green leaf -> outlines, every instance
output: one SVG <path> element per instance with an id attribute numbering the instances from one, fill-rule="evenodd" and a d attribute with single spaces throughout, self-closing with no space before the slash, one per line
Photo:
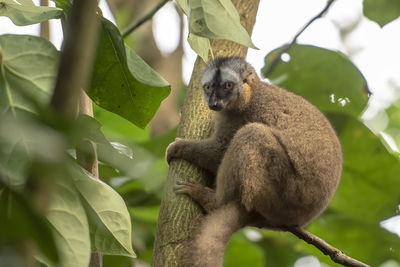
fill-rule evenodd
<path id="1" fill-rule="evenodd" d="M 227 39 L 246 46 L 257 49 L 252 42 L 249 35 L 240 22 L 240 17 L 235 7 L 230 0 L 189 0 L 190 9 L 189 24 L 189 31 L 194 34 L 200 36 L 212 39 Z"/>
<path id="2" fill-rule="evenodd" d="M 33 110 L 32 102 L 37 102 L 45 105 L 48 103 L 55 79 L 57 74 L 58 56 L 58 52 L 52 44 L 43 38 L 33 36 L 21 35 L 4 35 L 0 37 L 0 114 L 10 112 L 15 116 L 17 112 L 15 109 L 17 108 L 29 111 Z"/>
<path id="3" fill-rule="evenodd" d="M 85 211 L 82 205 L 79 194 L 74 185 L 67 179 L 61 179 L 66 177 L 62 177 L 57 179 L 53 194 L 53 198 L 46 217 L 50 223 L 53 229 L 53 233 L 55 237 L 60 256 L 60 266 L 66 266 L 87 267 L 90 259 L 90 245 L 89 227 Z M 44 262 L 49 266 L 54 266 L 45 259 L 38 257 L 40 261 Z"/>
<path id="4" fill-rule="evenodd" d="M 207 63 L 209 54 L 210 52 L 213 58 L 213 55 L 210 42 L 208 38 L 203 37 L 196 35 L 192 33 L 189 33 L 188 40 L 188 42 L 193 50 L 202 58 L 205 63 L 206 61 Z"/>
<path id="5" fill-rule="evenodd" d="M 125 45 L 118 29 L 110 22 L 103 18 L 100 42 L 97 53 L 91 85 L 88 94 L 96 104 L 107 110 L 115 113 L 130 121 L 139 127 L 144 128 L 154 115 L 160 104 L 163 99 L 169 95 L 170 88 L 166 81 L 162 78 L 153 70 L 135 53 Z"/>
<path id="6" fill-rule="evenodd" d="M 39 6 L 34 6 L 32 2 L 27 0 L 21 1 L 7 0 L 3 0 L 0 4 L 0 16 L 7 16 L 12 20 L 15 25 L 22 26 L 40 23 L 47 20 L 52 19 L 60 18 L 63 13 L 62 9 L 58 8 Z"/>
<path id="7" fill-rule="evenodd" d="M 150 136 L 150 127 L 146 127 L 144 130 L 136 126 L 127 120 L 116 114 L 108 111 L 94 104 L 94 118 L 102 124 L 102 132 L 106 135 L 108 139 L 113 140 L 127 140 L 135 142 L 143 142 L 149 140 Z"/>
<path id="8" fill-rule="evenodd" d="M 363 12 L 366 17 L 378 23 L 382 28 L 386 24 L 394 20 L 400 16 L 400 1 L 396 0 L 363 0 Z"/>
<path id="9" fill-rule="evenodd" d="M 383 132 L 388 134 L 392 137 L 395 142 L 397 146 L 397 148 L 400 148 L 400 101 L 398 101 L 392 105 L 384 111 L 387 116 L 388 120 L 388 123 L 386 127 L 383 131 Z"/>
<path id="10" fill-rule="evenodd" d="M 400 196 L 397 189 L 400 188 L 400 179 L 398 175 L 400 172 L 400 166 L 399 161 L 388 152 L 377 136 L 376 136 L 365 126 L 360 122 L 347 115 L 333 114 L 329 114 L 329 120 L 334 124 L 341 141 L 343 153 L 343 173 L 339 188 L 330 206 L 334 210 L 351 218 L 378 226 L 379 222 L 394 215 L 397 208 L 400 202 Z"/>
<path id="11" fill-rule="evenodd" d="M 177 3 L 181 8 L 186 15 L 190 14 L 189 13 L 188 0 L 176 0 Z"/>
<path id="12" fill-rule="evenodd" d="M 37 212 L 29 201 L 22 193 L 15 191 L 0 178 L 0 245 L 4 245 L 5 242 L 14 242 L 24 240 L 32 240 L 38 247 L 43 254 L 52 262 L 56 263 L 59 261 L 59 257 L 55 241 L 52 234 L 51 229 L 45 218 Z"/>
<path id="13" fill-rule="evenodd" d="M 132 249 L 131 232 L 131 225 L 130 216 L 123 200 L 120 195 L 109 186 L 98 179 L 94 178 L 88 173 L 84 172 L 82 168 L 81 170 L 75 170 L 74 183 L 84 200 L 86 211 L 88 215 L 90 227 L 90 234 L 92 247 L 92 251 L 99 252 L 106 254 L 120 255 L 132 257 L 136 256 Z"/>
<path id="14" fill-rule="evenodd" d="M 280 61 L 274 71 L 267 77 L 274 83 L 304 97 L 324 112 L 338 112 L 350 114 L 358 118 L 366 105 L 368 99 L 365 88 L 367 88 L 366 81 L 360 72 L 348 58 L 342 53 L 308 45 L 294 45 L 289 52 L 290 60 L 287 62 Z M 275 58 L 282 48 L 278 48 L 269 53 L 265 59 L 266 65 L 262 71 L 265 76 L 268 66 Z"/>
<path id="15" fill-rule="evenodd" d="M 78 125 L 81 125 L 82 131 L 81 135 L 81 139 L 86 140 L 88 139 L 92 141 L 96 144 L 97 154 L 98 158 L 105 163 L 121 171 L 125 174 L 131 174 L 135 172 L 135 166 L 136 162 L 132 159 L 132 155 L 128 155 L 125 150 L 130 150 L 129 153 L 132 153 L 132 150 L 128 147 L 124 146 L 121 144 L 117 143 L 113 145 L 108 141 L 101 131 L 101 124 L 93 118 L 89 116 L 85 115 L 80 115 Z M 92 153 L 90 148 L 86 149 L 86 146 L 80 144 L 79 149 L 83 150 L 88 153 Z"/>

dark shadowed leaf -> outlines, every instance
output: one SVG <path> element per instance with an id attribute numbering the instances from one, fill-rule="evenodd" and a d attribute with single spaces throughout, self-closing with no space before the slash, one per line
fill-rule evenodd
<path id="1" fill-rule="evenodd" d="M 302 96 L 311 102 L 324 112 L 343 112 L 358 117 L 365 108 L 367 101 L 367 95 L 365 91 L 366 85 L 366 81 L 360 72 L 344 54 L 337 52 L 313 46 L 305 45 L 294 45 L 289 52 L 290 60 L 287 62 L 280 61 L 274 70 L 268 77 L 272 82 L 297 94 Z M 263 69 L 264 74 L 268 66 L 274 59 L 281 48 L 279 48 L 268 54 L 265 59 L 266 65 Z"/>
<path id="2" fill-rule="evenodd" d="M 33 206 L 23 194 L 14 190 L 6 183 L 1 179 L 4 177 L 0 177 L 0 246 L 9 243 L 24 240 L 31 240 L 37 245 L 41 253 L 43 253 L 51 262 L 58 263 L 59 257 L 55 241 L 52 234 L 50 226 L 44 217 L 37 213 Z"/>
<path id="3" fill-rule="evenodd" d="M 12 20 L 15 25 L 22 26 L 39 23 L 51 19 L 60 18 L 63 13 L 63 9 L 57 8 L 40 6 L 36 6 L 30 1 L 26 0 L 22 1 L 10 0 L 2 0 L 0 3 L 0 16 L 7 16 Z"/>
<path id="4" fill-rule="evenodd" d="M 381 27 L 399 17 L 400 17 L 400 1 L 396 0 L 363 0 L 363 12 L 366 17 L 378 23 Z"/>
<path id="5" fill-rule="evenodd" d="M 143 129 L 154 115 L 160 104 L 163 99 L 169 95 L 170 88 L 166 81 L 162 78 L 152 69 L 133 51 L 125 45 L 118 29 L 110 22 L 102 18 L 102 27 L 100 41 L 97 53 L 91 85 L 88 94 L 97 105 L 114 113 L 118 114 Z"/>
<path id="6" fill-rule="evenodd" d="M 330 206 L 333 209 L 351 218 L 373 224 L 379 228 L 379 222 L 394 215 L 397 208 L 400 202 L 400 197 L 398 189 L 400 186 L 400 163 L 393 155 L 389 154 L 385 147 L 377 136 L 376 136 L 365 126 L 357 120 L 346 115 L 333 114 L 329 114 L 329 118 L 336 127 L 342 145 L 343 155 L 343 172 L 341 182 L 338 190 Z"/>

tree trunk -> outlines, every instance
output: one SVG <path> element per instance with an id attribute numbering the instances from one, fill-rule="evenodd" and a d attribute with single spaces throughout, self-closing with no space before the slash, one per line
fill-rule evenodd
<path id="1" fill-rule="evenodd" d="M 190 237 L 191 229 L 193 223 L 203 216 L 199 206 L 186 196 L 176 195 L 173 191 L 173 187 L 177 180 L 187 180 L 189 177 L 199 181 L 205 182 L 205 173 L 193 165 L 183 160 L 173 160 L 170 165 L 161 205 L 157 227 L 152 266 L 156 267 L 165 266 L 180 266 L 180 260 L 183 249 L 183 242 Z M 182 111 L 182 115 L 178 130 L 177 136 L 186 139 L 204 139 L 210 135 L 213 125 L 213 117 L 204 101 L 200 86 L 201 72 L 205 65 L 203 61 L 198 57 L 194 67 L 188 91 Z M 240 15 L 242 24 L 249 33 L 251 33 L 255 20 L 259 1 L 247 0 L 232 0 Z M 247 52 L 247 47 L 225 40 L 213 40 L 211 44 L 215 56 L 236 56 L 245 57 Z"/>

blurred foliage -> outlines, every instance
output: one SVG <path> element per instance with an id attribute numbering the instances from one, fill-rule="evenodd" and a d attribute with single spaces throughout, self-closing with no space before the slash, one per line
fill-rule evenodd
<path id="1" fill-rule="evenodd" d="M 90 252 L 95 251 L 114 255 L 104 255 L 104 266 L 130 266 L 134 264 L 132 247 L 141 263 L 150 263 L 162 191 L 168 167 L 164 159 L 165 148 L 175 138 L 176 129 L 156 138 L 151 137 L 149 128 L 145 126 L 169 91 L 168 85 L 125 45 L 117 28 L 108 21 L 102 20 L 102 33 L 90 95 L 99 106 L 94 105 L 94 119 L 84 115 L 74 122 L 57 116 L 47 107 L 56 75 L 59 53 L 50 43 L 39 37 L 6 35 L 0 37 L 0 266 L 21 266 L 25 264 L 24 254 L 34 254 L 36 261 L 48 266 L 87 266 Z M 364 125 L 360 118 L 362 113 L 367 107 L 368 87 L 363 76 L 346 55 L 338 52 L 311 46 L 295 45 L 267 78 L 277 84 L 303 96 L 323 111 L 331 121 L 341 140 L 344 156 L 342 181 L 329 209 L 309 226 L 308 230 L 352 256 L 373 266 L 398 267 L 400 260 L 400 238 L 380 226 L 380 222 L 395 215 L 400 201 L 400 165 L 398 155 L 381 138 L 381 132 L 391 137 L 400 147 L 400 106 L 398 102 L 379 113 L 387 119 L 380 130 L 373 132 Z M 338 266 L 315 248 L 287 233 L 246 228 L 234 235 L 230 241 L 225 256 L 225 266 L 292 266 L 299 257 L 313 255 L 328 266 Z M 238 19 L 229 5 L 215 8 L 218 3 L 231 3 L 226 0 L 217 3 L 193 1 L 189 8 L 197 9 L 191 23 L 206 22 L 205 27 L 191 32 L 189 39 L 195 51 L 204 57 L 208 56 L 209 40 L 194 33 L 207 37 L 224 37 L 220 31 L 239 32 L 237 23 L 219 25 L 221 19 L 229 15 L 234 20 Z M 75 149 L 83 139 L 96 143 L 99 161 L 99 174 L 102 181 L 95 179 L 75 163 Z M 364 14 L 382 25 L 398 17 L 396 1 L 386 0 L 374 1 L 364 0 Z M 31 5 L 29 0 L 22 0 L 12 4 L 41 13 L 40 9 Z M 275 59 L 281 47 L 266 55 L 266 67 Z M 66 11 L 69 1 L 56 1 L 56 5 Z M 224 16 L 205 17 L 204 12 L 210 11 Z M 188 11 L 187 1 L 179 0 L 178 4 Z M 237 42 L 248 42 L 244 35 L 239 33 Z M 51 16 L 59 16 L 59 10 L 53 8 Z M 38 23 L 43 17 L 39 16 L 28 23 Z M 381 11 L 384 5 L 390 6 L 391 12 Z M 6 12 L 0 8 L 0 15 L 14 16 Z M 22 250 L 20 244 L 29 244 Z"/>

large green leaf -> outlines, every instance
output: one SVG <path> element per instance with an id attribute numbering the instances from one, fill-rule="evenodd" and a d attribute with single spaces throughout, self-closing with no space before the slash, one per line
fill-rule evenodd
<path id="1" fill-rule="evenodd" d="M 374 21 L 378 23 L 381 27 L 399 17 L 400 15 L 400 1 L 396 0 L 363 0 L 363 12 L 365 16 Z"/>
<path id="2" fill-rule="evenodd" d="M 15 115 L 16 113 L 15 108 L 32 111 L 32 101 L 27 101 L 27 99 L 34 100 L 42 104 L 46 104 L 49 100 L 51 91 L 57 74 L 58 52 L 52 44 L 43 38 L 33 36 L 21 35 L 4 35 L 0 37 L 0 113 L 4 113 L 8 111 Z"/>
<path id="3" fill-rule="evenodd" d="M 133 51 L 125 45 L 118 29 L 110 22 L 102 18 L 102 27 L 100 41 L 97 53 L 91 85 L 88 94 L 96 104 L 125 118 L 141 128 L 145 127 L 155 113 L 163 99 L 169 95 L 170 88 L 166 81 L 163 79 L 153 70 Z"/>
<path id="4" fill-rule="evenodd" d="M 188 39 L 188 42 L 193 50 L 202 58 L 205 63 L 206 61 L 207 63 L 209 54 L 210 52 L 213 57 L 210 41 L 208 38 L 203 37 L 196 35 L 193 33 L 189 33 Z"/>
<path id="5" fill-rule="evenodd" d="M 400 162 L 388 152 L 377 136 L 376 136 L 365 126 L 360 122 L 346 115 L 333 114 L 329 114 L 329 118 L 335 126 L 341 141 L 344 158 L 342 179 L 338 190 L 330 206 L 334 210 L 339 211 L 349 217 L 378 226 L 379 222 L 394 215 L 397 208 L 400 202 L 400 196 L 398 188 L 400 188 Z"/>
<path id="6" fill-rule="evenodd" d="M 315 105 L 324 112 L 343 112 L 358 117 L 364 109 L 367 103 L 366 82 L 364 78 L 360 72 L 344 54 L 337 52 L 313 46 L 305 45 L 294 45 L 289 52 L 290 60 L 287 62 L 280 61 L 275 69 L 268 77 L 274 83 L 304 97 Z M 266 65 L 263 69 L 264 75 L 268 67 L 278 54 L 281 48 L 278 48 L 269 53 L 265 59 Z"/>
<path id="7" fill-rule="evenodd" d="M 51 19 L 60 18 L 63 13 L 62 9 L 58 8 L 39 6 L 35 6 L 31 1 L 23 0 L 2 0 L 0 3 L 0 16 L 6 16 L 10 18 L 13 22 L 15 24 L 19 26 L 23 26 L 32 24 L 36 24 Z"/>
<path id="8" fill-rule="evenodd" d="M 400 165 L 398 160 L 389 153 L 379 139 L 366 127 L 362 123 L 348 115 L 334 113 L 328 114 L 329 118 L 334 125 L 342 143 L 343 157 L 344 161 L 342 178 L 337 192 L 329 207 L 328 211 L 310 226 L 309 230 L 322 238 L 350 256 L 375 266 L 389 259 L 400 259 L 397 252 L 400 248 L 400 239 L 379 226 L 381 221 L 395 215 L 400 199 L 398 188 L 400 188 Z M 315 249 L 308 245 L 303 245 L 304 249 L 326 262 L 331 262 L 328 258 Z"/>
<path id="9" fill-rule="evenodd" d="M 109 186 L 98 179 L 94 178 L 88 173 L 84 173 L 76 169 L 74 172 L 74 183 L 77 189 L 85 201 L 85 206 L 89 221 L 92 251 L 99 252 L 106 254 L 121 255 L 135 257 L 132 247 L 131 234 L 131 225 L 130 216 L 123 199 L 120 195 Z"/>
<path id="10" fill-rule="evenodd" d="M 60 266 L 64 266 L 87 267 L 90 259 L 90 242 L 89 227 L 85 211 L 82 205 L 79 193 L 69 179 L 61 179 L 67 177 L 61 177 L 56 183 L 53 194 L 53 198 L 47 215 L 47 218 L 51 225 L 56 241 L 60 256 Z M 54 266 L 50 263 L 47 260 L 39 257 L 40 261 L 44 262 L 49 266 Z"/>
<path id="11" fill-rule="evenodd" d="M 194 34 L 200 36 L 212 39 L 227 39 L 252 48 L 256 48 L 252 42 L 249 35 L 240 22 L 240 17 L 235 7 L 230 0 L 189 0 L 190 11 L 189 20 L 189 31 Z"/>

